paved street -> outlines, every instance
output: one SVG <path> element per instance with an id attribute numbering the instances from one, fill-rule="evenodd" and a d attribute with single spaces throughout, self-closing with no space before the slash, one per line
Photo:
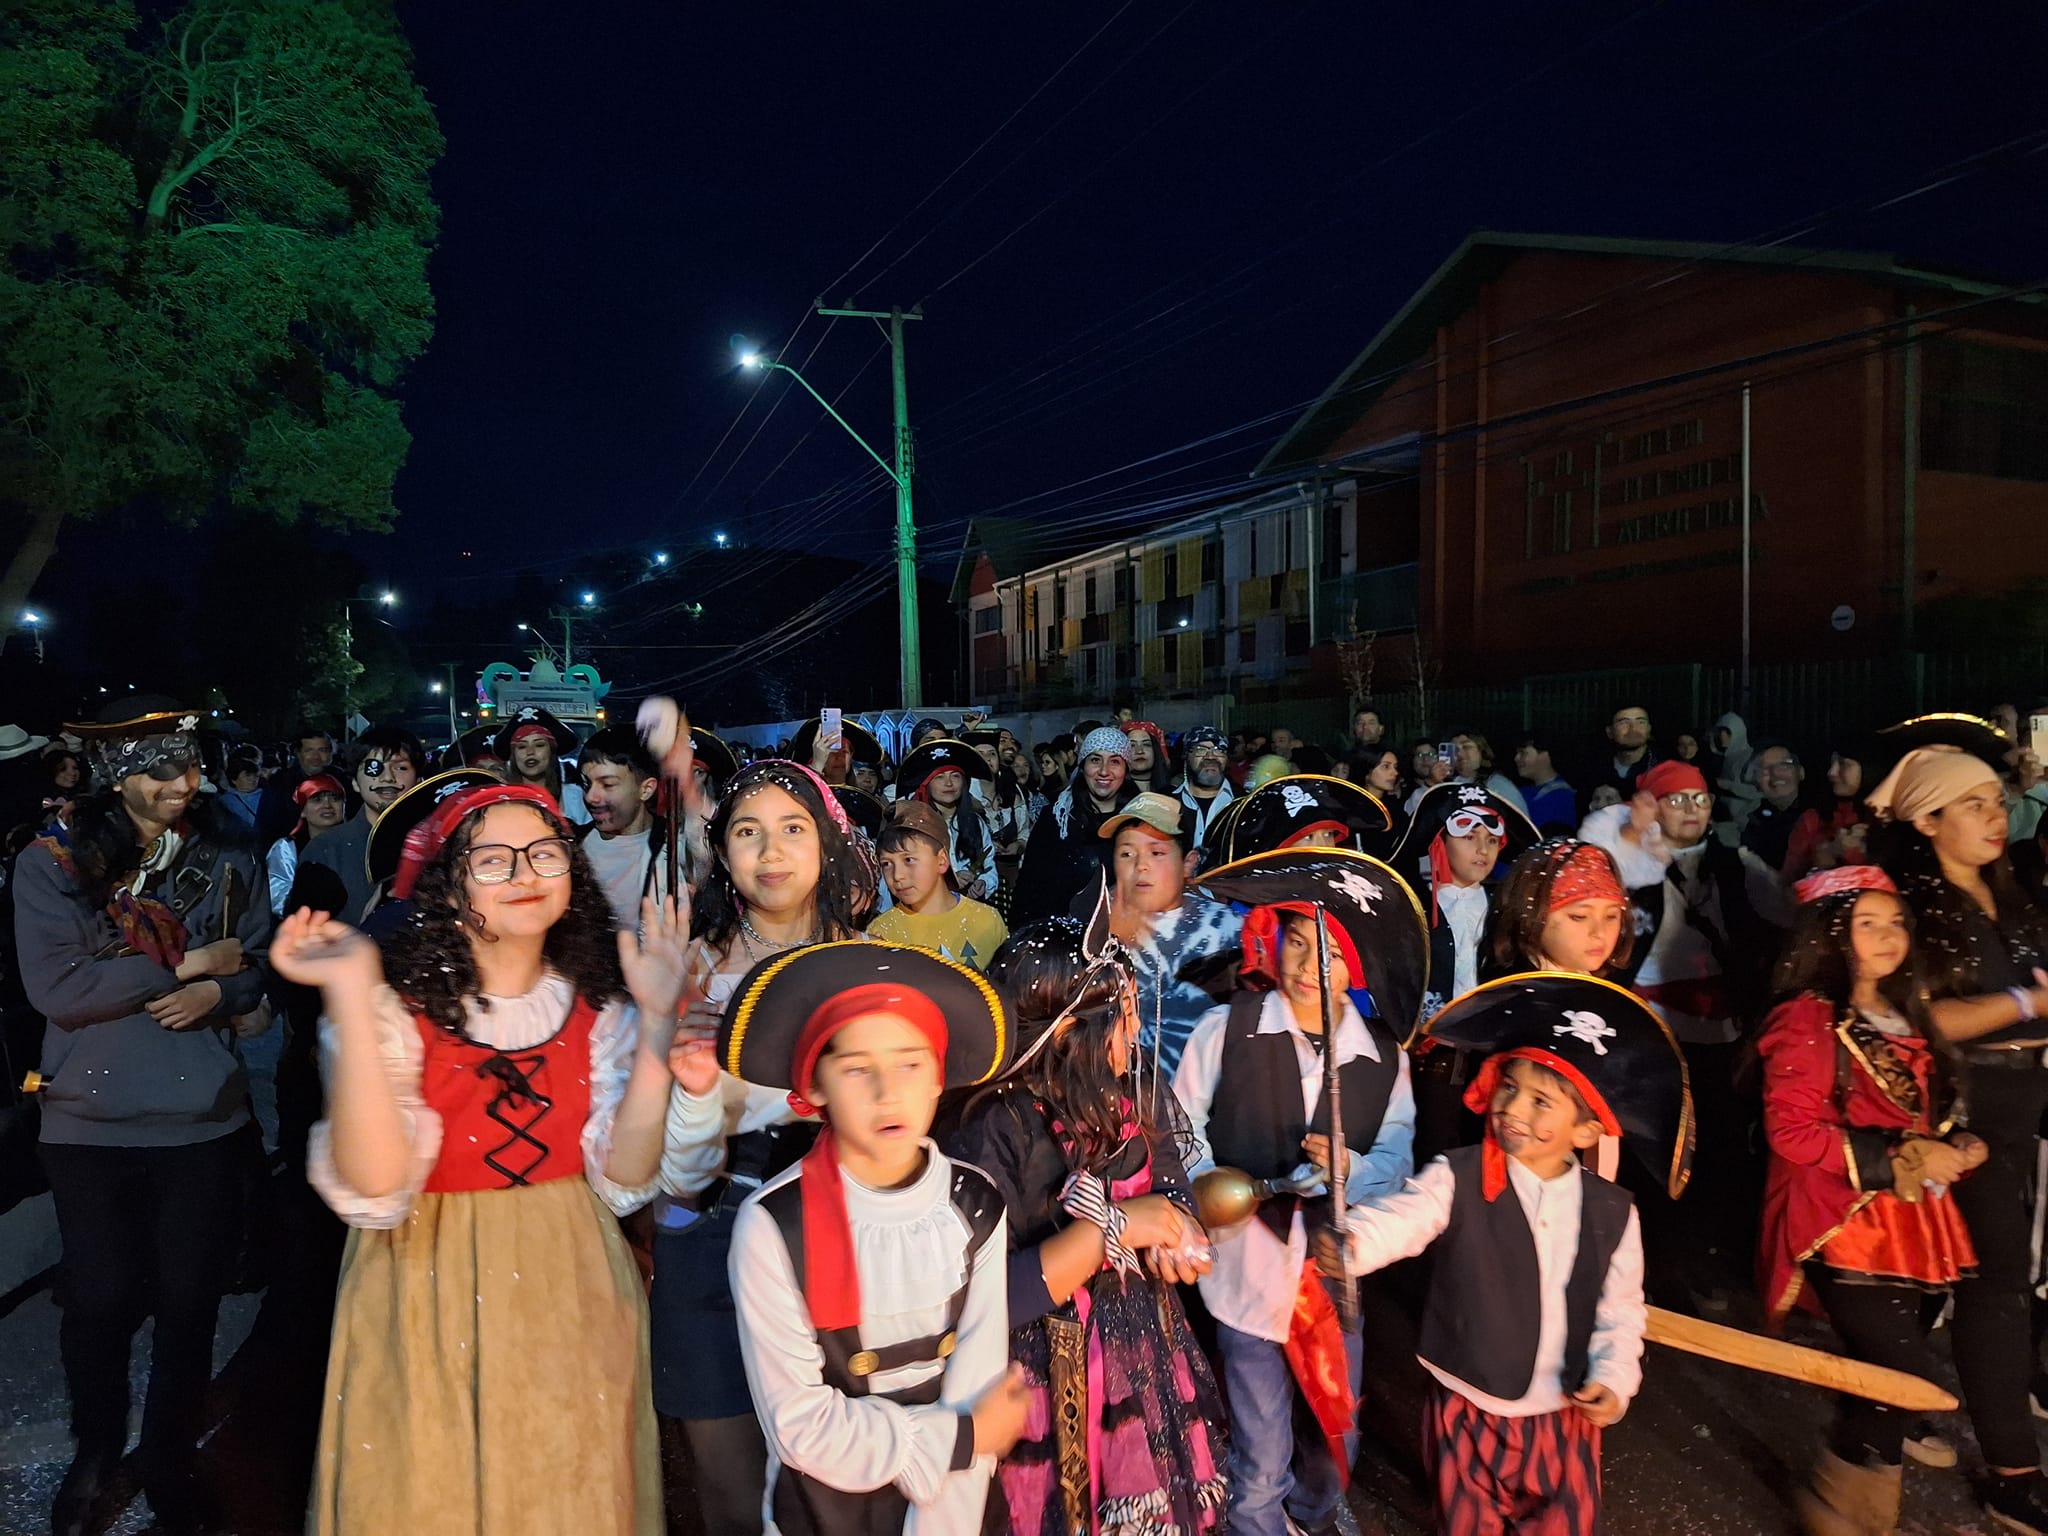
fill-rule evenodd
<path id="1" fill-rule="evenodd" d="M 1791 1531 L 1785 1496 L 1811 1455 L 1827 1411 L 1822 1393 L 1651 1346 L 1646 1390 L 1625 1422 L 1607 1437 L 1605 1458 L 1609 1536 L 1750 1536 Z M 298 1528 L 304 1492 L 294 1473 L 309 1452 L 318 1337 L 308 1338 L 306 1316 L 290 1304 L 287 1291 L 230 1296 L 223 1309 L 207 1453 L 244 1536 L 278 1536 Z M 9 1292 L 0 1321 L 0 1536 L 29 1536 L 47 1529 L 47 1506 L 70 1455 L 57 1342 L 58 1314 L 44 1269 Z M 1412 1329 L 1389 1290 L 1376 1284 L 1368 1292 L 1368 1361 L 1373 1394 L 1363 1409 L 1366 1438 L 1353 1500 L 1364 1536 L 1419 1536 L 1429 1528 L 1415 1461 L 1423 1377 L 1411 1361 Z M 1937 1472 L 1908 1464 L 1905 1536 L 1991 1536 L 1960 1471 Z M 0 1226 L 0 1252 L 10 1262 L 55 1250 L 47 1196 L 11 1212 Z M 690 1473 L 677 1436 L 668 1436 L 670 1529 L 679 1536 L 696 1533 Z M 251 1060 L 260 1112 L 271 1122 L 270 1053 L 258 1049 Z M 138 1493 L 106 1529 L 119 1534 L 148 1530 L 146 1507 Z M 1959 1417 L 1948 1426 L 1969 1465 L 1975 1452 Z M 138 1414 L 145 1356 L 138 1345 L 135 1374 Z M 1797 1337 L 1825 1347 L 1825 1329 L 1814 1326 Z"/>

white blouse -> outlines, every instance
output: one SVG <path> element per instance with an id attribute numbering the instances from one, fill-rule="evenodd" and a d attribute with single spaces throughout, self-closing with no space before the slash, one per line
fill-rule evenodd
<path id="1" fill-rule="evenodd" d="M 926 1169 L 914 1184 L 896 1190 L 873 1190 L 845 1177 L 845 1197 L 861 1299 L 860 1342 L 873 1350 L 944 1332 L 948 1299 L 965 1281 L 969 1288 L 937 1404 L 905 1406 L 878 1395 L 848 1397 L 822 1381 L 822 1353 L 777 1224 L 753 1196 L 736 1216 L 729 1266 L 748 1383 L 771 1452 L 763 1514 L 772 1532 L 772 1493 L 780 1466 L 791 1466 L 833 1487 L 857 1494 L 893 1485 L 910 1501 L 905 1536 L 973 1536 L 979 1529 L 995 1457 L 979 1455 L 965 1471 L 950 1471 L 962 1414 L 1008 1367 L 1007 1242 L 1001 1218 L 968 1274 L 970 1231 L 951 1201 L 952 1163 L 926 1140 Z M 874 1375 L 875 1394 L 913 1387 L 935 1373 L 929 1363 Z M 764 1192 L 802 1175 L 801 1164 L 768 1181 Z"/>
<path id="2" fill-rule="evenodd" d="M 424 1047 L 415 1018 L 390 987 L 380 987 L 376 1000 L 377 1046 L 396 1098 L 411 1159 L 401 1188 L 386 1196 L 366 1196 L 346 1185 L 333 1161 L 331 1124 L 323 1119 L 311 1129 L 308 1150 L 308 1181 L 346 1224 L 367 1229 L 393 1230 L 405 1221 L 440 1156 L 443 1118 L 420 1098 Z M 633 1067 L 638 1037 L 637 1011 L 629 1000 L 615 998 L 600 1010 L 590 1037 L 590 1109 L 580 1137 L 585 1178 L 608 1207 L 622 1216 L 647 1203 L 658 1190 L 654 1181 L 642 1187 L 619 1186 L 605 1177 L 615 1116 Z M 574 1001 L 570 981 L 550 969 L 532 991 L 517 997 L 493 997 L 486 1012 L 470 999 L 465 1027 L 472 1040 L 501 1051 L 528 1050 L 545 1042 L 560 1030 Z M 325 1016 L 320 1023 L 324 1081 L 333 1081 L 339 1046 Z"/>

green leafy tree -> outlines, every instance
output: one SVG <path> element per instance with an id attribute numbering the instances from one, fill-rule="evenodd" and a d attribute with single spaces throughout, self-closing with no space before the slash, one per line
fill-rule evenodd
<path id="1" fill-rule="evenodd" d="M 444 143 L 387 0 L 199 0 L 142 15 L 129 0 L 8 0 L 0 14 L 0 500 L 0 543 L 14 550 L 0 579 L 0 639 L 12 625 L 55 549 L 63 522 L 134 507 L 184 527 L 229 508 L 343 529 L 387 529 L 395 515 L 391 486 L 409 444 L 394 389 L 432 332 L 427 262 L 438 224 L 427 176 Z"/>

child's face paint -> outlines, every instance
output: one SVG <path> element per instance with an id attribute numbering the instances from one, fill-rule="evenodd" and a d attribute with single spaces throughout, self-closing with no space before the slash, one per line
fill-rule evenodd
<path id="1" fill-rule="evenodd" d="M 1547 1180 L 1565 1171 L 1575 1153 L 1592 1149 L 1600 1141 L 1601 1129 L 1597 1120 L 1581 1117 L 1580 1108 L 1567 1088 L 1554 1076 L 1521 1059 L 1507 1062 L 1489 1110 L 1494 1136 L 1505 1154 Z"/>

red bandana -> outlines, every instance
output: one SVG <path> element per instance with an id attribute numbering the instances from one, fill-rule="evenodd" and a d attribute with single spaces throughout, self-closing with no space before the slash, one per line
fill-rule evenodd
<path id="1" fill-rule="evenodd" d="M 1490 1111 L 1491 1101 L 1504 1077 L 1504 1063 L 1516 1059 L 1527 1060 L 1554 1072 L 1571 1084 L 1598 1118 L 1605 1134 L 1619 1138 L 1622 1130 L 1602 1095 L 1590 1084 L 1577 1067 L 1541 1047 L 1527 1046 L 1501 1052 L 1488 1058 L 1464 1093 L 1464 1105 L 1484 1120 L 1484 1137 L 1482 1147 L 1482 1190 L 1485 1200 L 1492 1203 L 1506 1187 L 1508 1176 L 1505 1155 L 1496 1138 Z"/>
<path id="2" fill-rule="evenodd" d="M 446 797 L 407 835 L 391 890 L 395 899 L 409 899 L 425 866 L 434 859 L 461 822 L 471 813 L 498 804 L 529 804 L 556 818 L 561 814 L 553 795 L 533 785 L 497 784 L 482 786 Z"/>
<path id="3" fill-rule="evenodd" d="M 1245 917 L 1241 933 L 1241 978 L 1277 987 L 1279 981 L 1280 917 L 1282 913 L 1293 913 L 1314 920 L 1316 908 L 1309 902 L 1282 902 L 1253 908 Z M 1335 954 L 1342 958 L 1349 973 L 1352 989 L 1367 986 L 1365 969 L 1350 936 L 1341 924 L 1331 921 L 1329 927 Z"/>
<path id="4" fill-rule="evenodd" d="M 1897 894 L 1897 887 L 1878 865 L 1852 864 L 1815 872 L 1798 881 L 1794 887 L 1795 898 L 1802 904 L 1849 892 L 1873 891 Z"/>
<path id="5" fill-rule="evenodd" d="M 538 735 L 547 738 L 552 744 L 555 735 L 546 725 L 535 722 L 530 722 L 518 726 L 514 731 L 509 745 L 514 745 L 527 738 Z"/>
<path id="6" fill-rule="evenodd" d="M 803 1160 L 802 1197 L 805 1256 L 805 1300 L 815 1330 L 857 1327 L 861 1316 L 859 1283 L 846 1207 L 844 1177 L 829 1120 Z M 943 1064 L 948 1038 L 944 1015 L 928 997 L 891 983 L 873 983 L 845 991 L 819 1007 L 805 1024 L 794 1045 L 791 1104 L 801 1115 L 820 1114 L 806 1096 L 813 1084 L 817 1063 L 833 1037 L 854 1020 L 883 1012 L 900 1017 L 923 1034 Z"/>
<path id="7" fill-rule="evenodd" d="M 1581 844 L 1571 852 L 1554 876 L 1549 903 L 1551 911 L 1586 900 L 1603 900 L 1626 906 L 1626 898 L 1611 859 L 1602 849 L 1589 844 Z"/>

